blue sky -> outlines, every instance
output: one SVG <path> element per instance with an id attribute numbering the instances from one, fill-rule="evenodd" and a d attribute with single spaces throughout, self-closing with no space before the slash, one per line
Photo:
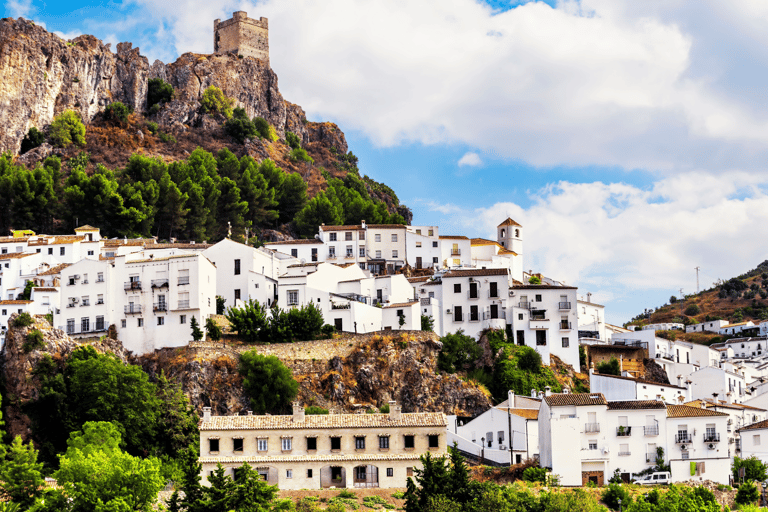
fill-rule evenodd
<path id="1" fill-rule="evenodd" d="M 762 0 L 713 1 L 655 0 L 569 0 L 542 2 L 451 0 L 284 0 L 207 2 L 200 0 L 106 2 L 13 0 L 4 3 L 4 16 L 27 16 L 68 39 L 87 32 L 107 42 L 131 41 L 151 60 L 170 62 L 186 51 L 205 53 L 212 50 L 212 20 L 239 10 L 270 19 L 271 62 L 285 99 L 303 106 L 311 120 L 333 120 L 343 129 L 364 173 L 391 186 L 413 211 L 415 224 L 441 225 L 442 233 L 492 237 L 495 225 L 509 215 L 525 226 L 524 266 L 575 285 L 606 305 L 608 322 L 620 323 L 646 308 L 664 303 L 672 293 L 696 291 L 695 267 L 700 265 L 702 287 L 745 271 L 766 259 L 764 227 L 768 218 L 768 106 L 762 85 L 768 76 L 768 4 Z"/>

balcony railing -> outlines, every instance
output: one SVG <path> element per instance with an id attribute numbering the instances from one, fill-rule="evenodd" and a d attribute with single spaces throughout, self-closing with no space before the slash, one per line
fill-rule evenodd
<path id="1" fill-rule="evenodd" d="M 158 302 L 160 303 L 154 303 L 153 306 L 153 311 L 156 312 L 163 312 L 167 311 L 168 307 L 167 308 L 167 303 L 163 302 Z"/>
<path id="2" fill-rule="evenodd" d="M 560 330 L 570 330 L 571 328 L 571 323 L 567 321 L 561 321 L 560 324 Z"/>
<path id="3" fill-rule="evenodd" d="M 127 314 L 141 314 L 142 312 L 142 305 L 134 304 L 124 305 L 124 313 Z"/>
<path id="4" fill-rule="evenodd" d="M 620 456 L 627 456 L 631 455 L 631 452 L 629 451 L 619 451 L 618 454 Z"/>
<path id="5" fill-rule="evenodd" d="M 165 279 L 155 279 L 151 281 L 151 286 L 154 288 L 158 288 L 169 285 L 169 281 L 166 277 Z"/>
<path id="6" fill-rule="evenodd" d="M 585 426 L 585 432 L 588 433 L 599 433 L 600 431 L 600 424 L 598 423 L 586 423 Z"/>
<path id="7" fill-rule="evenodd" d="M 630 436 L 631 436 L 631 427 L 629 426 L 625 426 L 623 427 L 618 427 L 617 430 L 617 436 L 623 437 Z"/>
<path id="8" fill-rule="evenodd" d="M 658 425 L 654 425 L 656 426 L 645 426 L 644 429 L 644 435 L 649 436 L 655 436 L 659 435 L 659 429 Z"/>
<path id="9" fill-rule="evenodd" d="M 85 301 L 81 302 L 80 306 L 82 307 L 86 306 L 90 306 L 90 303 L 88 301 Z"/>
<path id="10" fill-rule="evenodd" d="M 684 443 L 688 443 L 692 442 L 692 437 L 690 434 L 686 433 L 680 433 L 675 436 L 675 442 L 679 444 Z"/>
<path id="11" fill-rule="evenodd" d="M 530 320 L 547 320 L 546 315 L 545 313 L 531 313 L 530 316 Z"/>
<path id="12" fill-rule="evenodd" d="M 474 289 L 476 290 L 469 290 L 467 293 L 468 300 L 469 299 L 478 299 L 479 297 L 479 295 L 478 290 Z"/>
<path id="13" fill-rule="evenodd" d="M 186 309 L 190 309 L 190 301 L 188 300 L 184 301 L 179 301 L 178 304 L 178 308 L 176 309 L 182 310 Z"/>
<path id="14" fill-rule="evenodd" d="M 67 304 L 67 308 L 72 308 L 76 306 L 77 304 L 72 302 Z"/>
<path id="15" fill-rule="evenodd" d="M 453 322 L 455 323 L 459 323 L 464 321 L 464 314 L 458 314 L 460 315 L 454 314 L 453 315 Z"/>
<path id="16" fill-rule="evenodd" d="M 343 303 L 335 304 L 337 303 L 332 303 L 331 305 L 331 309 L 334 310 L 347 310 L 351 308 L 351 307 L 350 303 Z"/>
<path id="17" fill-rule="evenodd" d="M 518 303 L 518 307 L 521 308 L 526 309 L 530 309 L 531 305 L 531 303 L 526 301 L 523 301 Z"/>
<path id="18" fill-rule="evenodd" d="M 178 279 L 178 285 L 188 285 L 190 281 L 189 280 L 189 276 L 180 276 Z"/>
<path id="19" fill-rule="evenodd" d="M 705 433 L 704 437 L 704 441 L 705 443 L 716 442 L 720 442 L 720 434 L 718 433 Z"/>
<path id="20" fill-rule="evenodd" d="M 559 302 L 558 305 L 558 309 L 561 310 L 570 310 L 571 308 L 571 303 L 569 302 Z"/>
<path id="21" fill-rule="evenodd" d="M 495 290 L 489 290 L 488 294 L 488 298 L 493 299 L 501 298 L 500 297 L 498 289 Z"/>
<path id="22" fill-rule="evenodd" d="M 124 284 L 124 289 L 127 290 L 140 290 L 142 289 L 140 281 L 129 281 Z"/>
<path id="23" fill-rule="evenodd" d="M 506 315 L 505 311 L 501 310 L 498 310 L 495 316 L 490 312 L 483 312 L 483 320 L 498 319 L 506 319 Z"/>
<path id="24" fill-rule="evenodd" d="M 459 249 L 451 249 L 451 256 L 460 256 L 461 254 L 461 250 Z"/>
<path id="25" fill-rule="evenodd" d="M 480 317 L 479 313 L 473 313 L 475 314 L 470 313 L 469 316 L 469 321 L 472 322 L 478 322 L 480 321 Z"/>

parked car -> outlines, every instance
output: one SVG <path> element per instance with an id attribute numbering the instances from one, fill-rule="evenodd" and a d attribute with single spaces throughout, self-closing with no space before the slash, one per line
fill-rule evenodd
<path id="1" fill-rule="evenodd" d="M 651 474 L 639 479 L 635 479 L 634 483 L 641 485 L 669 484 L 671 480 L 671 476 L 670 472 L 655 472 Z"/>

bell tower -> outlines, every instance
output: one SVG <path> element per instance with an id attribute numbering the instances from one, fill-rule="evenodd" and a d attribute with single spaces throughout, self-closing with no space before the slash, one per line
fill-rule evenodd
<path id="1" fill-rule="evenodd" d="M 506 220 L 497 226 L 497 242 L 506 249 L 515 252 L 518 256 L 522 256 L 523 250 L 522 226 L 511 218 L 507 218 Z"/>

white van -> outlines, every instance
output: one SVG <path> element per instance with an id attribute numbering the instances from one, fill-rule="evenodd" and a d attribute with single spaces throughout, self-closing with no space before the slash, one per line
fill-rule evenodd
<path id="1" fill-rule="evenodd" d="M 651 474 L 639 479 L 635 480 L 635 484 L 644 485 L 669 484 L 671 480 L 671 476 L 670 472 L 655 472 Z"/>

